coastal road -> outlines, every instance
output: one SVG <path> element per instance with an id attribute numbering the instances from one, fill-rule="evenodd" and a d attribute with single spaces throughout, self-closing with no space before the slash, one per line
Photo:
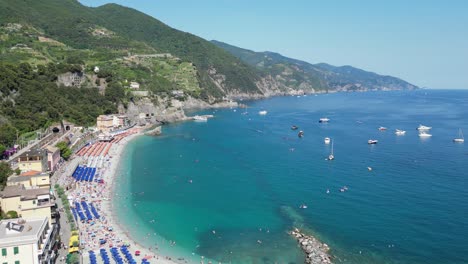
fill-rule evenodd
<path id="1" fill-rule="evenodd" d="M 61 240 L 65 245 L 58 251 L 58 255 L 56 263 L 65 263 L 65 261 L 61 261 L 62 259 L 65 260 L 68 253 L 68 245 L 71 234 L 71 230 L 66 213 L 61 200 L 58 196 L 55 189 L 54 192 L 56 196 L 56 200 L 57 208 L 60 212 L 60 225 L 61 227 L 60 232 L 60 236 Z M 51 185 L 54 186 L 58 184 L 64 188 L 66 188 L 68 181 L 67 177 L 71 175 L 73 170 L 80 160 L 79 158 L 75 158 L 64 163 L 54 174 L 51 179 Z"/>

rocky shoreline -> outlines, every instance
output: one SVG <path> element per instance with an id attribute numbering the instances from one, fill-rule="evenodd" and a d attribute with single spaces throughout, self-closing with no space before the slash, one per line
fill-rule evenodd
<path id="1" fill-rule="evenodd" d="M 321 242 L 314 237 L 302 233 L 299 229 L 295 228 L 288 233 L 295 238 L 298 242 L 301 248 L 306 255 L 305 263 L 310 264 L 332 264 L 331 257 L 328 253 L 330 249 L 327 244 Z"/>

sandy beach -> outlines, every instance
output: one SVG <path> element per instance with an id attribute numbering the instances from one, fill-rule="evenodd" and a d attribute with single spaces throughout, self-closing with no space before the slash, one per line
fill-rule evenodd
<path id="1" fill-rule="evenodd" d="M 175 261 L 170 256 L 162 256 L 153 250 L 146 248 L 133 239 L 125 229 L 119 222 L 117 217 L 114 212 L 113 200 L 116 183 L 117 170 L 121 161 L 122 154 L 128 142 L 138 137 L 143 135 L 142 129 L 133 129 L 129 135 L 123 136 L 109 147 L 107 155 L 97 155 L 96 152 L 90 151 L 91 154 L 76 155 L 69 164 L 69 168 L 65 170 L 69 173 L 65 173 L 58 183 L 64 185 L 73 186 L 67 193 L 71 206 L 75 209 L 75 204 L 84 201 L 89 205 L 93 205 L 100 216 L 99 220 L 96 218 L 86 221 L 81 221 L 77 218 L 77 226 L 79 230 L 83 263 L 90 263 L 89 255 L 88 251 L 94 251 L 97 256 L 98 263 L 102 263 L 101 255 L 99 257 L 99 252 L 102 248 L 107 250 L 108 255 L 112 258 L 109 249 L 113 247 L 119 248 L 124 245 L 127 245 L 135 260 L 140 264 L 144 257 L 151 263 L 163 263 L 167 264 L 176 263 L 185 263 L 184 259 Z M 97 176 L 101 182 L 91 181 L 76 181 L 71 175 L 72 171 L 77 165 L 86 166 L 86 164 L 93 164 L 97 165 Z M 135 251 L 140 251 L 140 255 L 136 256 Z M 104 239 L 106 243 L 100 243 Z M 120 254 L 124 259 L 123 254 Z"/>
<path id="2" fill-rule="evenodd" d="M 127 137 L 117 144 L 110 149 L 112 159 L 111 163 L 109 167 L 105 172 L 103 176 L 106 181 L 110 183 L 109 192 L 106 197 L 110 200 L 103 201 L 101 208 L 104 214 L 108 216 L 108 220 L 110 225 L 114 227 L 114 232 L 117 233 L 122 240 L 131 242 L 132 246 L 135 249 L 131 251 L 140 250 L 141 252 L 141 256 L 152 256 L 151 260 L 152 260 L 158 263 L 164 263 L 168 264 L 177 262 L 170 260 L 168 256 L 161 256 L 157 253 L 146 248 L 136 242 L 119 222 L 114 212 L 114 203 L 112 199 L 113 194 L 116 186 L 116 182 L 117 170 L 119 166 L 121 157 L 127 143 L 139 136 L 143 136 L 143 133 L 138 133 Z"/>

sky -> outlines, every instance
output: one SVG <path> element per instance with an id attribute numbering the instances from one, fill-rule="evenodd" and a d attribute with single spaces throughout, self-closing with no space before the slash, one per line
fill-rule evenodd
<path id="1" fill-rule="evenodd" d="M 468 1 L 460 0 L 355 0 L 281 0 L 79 0 L 82 4 L 94 7 L 111 2 L 133 8 L 152 16 L 176 29 L 194 34 L 208 40 L 216 40 L 240 47 L 256 51 L 270 51 L 277 52 L 285 56 L 313 63 L 325 62 L 336 66 L 349 65 L 381 74 L 395 76 L 421 87 L 459 89 L 468 89 Z"/>

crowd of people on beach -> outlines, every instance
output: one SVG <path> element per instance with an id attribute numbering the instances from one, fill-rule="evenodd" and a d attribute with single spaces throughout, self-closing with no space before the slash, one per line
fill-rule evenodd
<path id="1" fill-rule="evenodd" d="M 87 252 L 92 251 L 98 253 L 101 248 L 108 249 L 114 247 L 119 248 L 123 246 L 130 247 L 135 254 L 135 258 L 148 259 L 157 259 L 159 263 L 172 263 L 172 259 L 168 257 L 163 258 L 156 255 L 153 251 L 159 249 L 156 247 L 148 249 L 141 246 L 131 239 L 128 233 L 121 230 L 113 217 L 111 210 L 113 180 L 115 176 L 118 161 L 124 146 L 130 140 L 129 136 L 140 132 L 137 128 L 117 137 L 119 139 L 111 142 L 112 146 L 108 150 L 101 153 L 104 156 L 93 157 L 90 155 L 73 155 L 67 163 L 67 165 L 60 168 L 54 180 L 54 184 L 58 184 L 65 189 L 72 210 L 76 210 L 75 205 L 84 202 L 89 205 L 93 205 L 99 217 L 81 219 L 75 215 L 76 226 L 79 230 L 80 248 L 84 260 L 86 260 Z M 99 163 L 95 163 L 97 166 L 96 178 L 91 181 L 77 181 L 72 175 L 78 166 L 85 167 L 90 164 L 90 159 L 99 159 L 103 161 Z"/>

